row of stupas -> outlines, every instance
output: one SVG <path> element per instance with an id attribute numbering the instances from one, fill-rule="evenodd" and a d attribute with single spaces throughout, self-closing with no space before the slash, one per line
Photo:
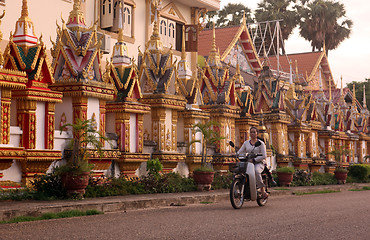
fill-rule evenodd
<path id="1" fill-rule="evenodd" d="M 368 134 L 369 114 L 365 103 L 361 107 L 355 97 L 355 90 L 336 89 L 331 78 L 324 75 L 328 65 L 325 51 L 321 52 L 318 65 L 323 66 L 313 71 L 312 81 L 318 83 L 319 90 L 306 90 L 297 73 L 286 79 L 277 76 L 269 66 L 267 57 L 260 59 L 255 50 L 244 19 L 240 26 L 236 26 L 232 38 L 221 54 L 216 39 L 216 29 L 200 32 L 199 41 L 207 34 L 211 36 L 208 40 L 209 49 L 204 66 L 193 69 L 188 64 L 185 49 L 185 30 L 183 29 L 181 60 L 176 62 L 172 48 L 163 47 L 159 31 L 160 1 L 151 1 L 153 30 L 143 52 L 139 51 L 137 61 L 129 55 L 123 32 L 123 24 L 118 24 L 118 38 L 103 71 L 101 44 L 97 31 L 97 23 L 87 27 L 80 0 L 75 0 L 67 21 L 62 20 L 61 26 L 57 25 L 57 37 L 51 50 L 52 62 L 48 58 L 42 38 L 35 36 L 34 25 L 29 16 L 26 0 L 22 0 L 21 16 L 1 58 L 1 123 L 0 172 L 4 186 L 7 181 L 27 183 L 37 174 L 44 174 L 63 160 L 68 141 L 75 132 L 59 130 L 62 125 L 80 120 L 91 119 L 97 130 L 111 138 L 114 148 L 107 143 L 102 158 L 93 151 L 89 161 L 95 164 L 94 171 L 96 176 L 103 175 L 135 177 L 145 173 L 145 162 L 149 159 L 158 158 L 164 166 L 164 172 L 176 171 L 187 176 L 201 161 L 201 144 L 188 144 L 193 140 L 202 138 L 193 129 L 193 124 L 212 120 L 221 124 L 214 128 L 225 138 L 209 152 L 209 159 L 217 171 L 225 172 L 232 161 L 233 149 L 227 144 L 230 139 L 240 146 L 249 136 L 250 126 L 258 126 L 268 149 L 268 165 L 273 168 L 279 165 L 293 165 L 298 168 L 316 171 L 334 171 L 330 164 L 333 158 L 329 153 L 336 146 L 344 146 L 352 153 L 341 160 L 345 168 L 351 163 L 370 161 L 365 158 L 370 152 L 370 138 Z M 237 57 L 248 64 L 231 63 L 233 50 L 245 52 Z M 254 77 L 254 85 L 249 88 L 244 77 L 246 72 Z M 121 4 L 117 13 L 120 19 L 124 16 Z"/>

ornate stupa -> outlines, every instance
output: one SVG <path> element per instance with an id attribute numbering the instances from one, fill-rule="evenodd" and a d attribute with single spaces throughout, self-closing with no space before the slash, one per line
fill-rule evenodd
<path id="1" fill-rule="evenodd" d="M 121 151 L 120 158 L 116 160 L 121 174 L 129 177 L 137 177 L 136 171 L 140 166 L 142 162 L 146 162 L 150 157 L 150 154 L 143 153 L 143 115 L 150 112 L 150 106 L 138 102 L 142 97 L 140 85 L 138 79 L 138 68 L 128 55 L 127 48 L 124 39 L 122 24 L 122 6 L 120 3 L 119 10 L 119 22 L 118 39 L 113 48 L 111 62 L 107 62 L 106 71 L 103 78 L 108 78 L 104 81 L 114 82 L 116 94 L 115 101 L 107 102 L 107 121 L 114 122 L 118 148 Z"/>
<path id="2" fill-rule="evenodd" d="M 27 184 L 32 177 L 36 174 L 42 174 L 46 172 L 51 163 L 61 158 L 61 152 L 54 150 L 54 140 L 55 104 L 62 102 L 62 93 L 57 91 L 52 91 L 49 86 L 54 83 L 54 79 L 47 55 L 45 45 L 42 40 L 42 37 L 36 38 L 34 31 L 34 25 L 28 15 L 27 0 L 23 0 L 22 5 L 21 17 L 17 21 L 14 34 L 11 34 L 9 42 L 5 50 L 4 59 L 4 69 L 16 70 L 25 72 L 27 79 L 26 88 L 12 91 L 12 99 L 16 100 L 17 112 L 17 124 L 23 132 L 19 147 L 24 147 L 24 157 L 21 161 L 23 176 L 22 181 Z"/>
<path id="3" fill-rule="evenodd" d="M 53 45 L 51 52 L 53 57 L 53 62 L 52 67 L 54 71 L 55 84 L 51 88 L 63 92 L 63 102 L 56 112 L 56 122 L 58 126 L 68 123 L 75 123 L 77 119 L 84 120 L 91 119 L 96 125 L 101 134 L 105 136 L 106 128 L 106 101 L 110 101 L 114 99 L 114 85 L 110 78 L 103 78 L 101 67 L 101 54 L 100 50 L 101 42 L 97 35 L 97 21 L 90 27 L 86 26 L 84 13 L 81 9 L 81 0 L 74 0 L 73 8 L 68 17 L 67 24 L 62 18 L 62 26 L 57 25 L 57 38 Z M 118 158 L 118 151 L 106 150 L 101 161 L 98 154 L 92 154 L 89 160 L 95 163 L 94 169 L 97 175 L 102 174 L 110 165 L 111 160 Z"/>

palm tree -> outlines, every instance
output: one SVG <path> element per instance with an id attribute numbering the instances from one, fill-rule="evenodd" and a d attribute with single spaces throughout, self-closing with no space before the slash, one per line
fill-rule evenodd
<path id="1" fill-rule="evenodd" d="M 193 125 L 193 129 L 194 129 L 196 133 L 201 133 L 202 135 L 202 140 L 197 140 L 193 139 L 190 143 L 189 145 L 191 145 L 197 142 L 202 143 L 202 156 L 201 167 L 205 167 L 207 160 L 207 151 L 208 147 L 226 138 L 219 135 L 219 132 L 214 129 L 215 126 L 219 126 L 219 123 L 214 121 L 209 121 L 205 123 L 198 122 L 200 123 L 198 123 Z"/>
<path id="2" fill-rule="evenodd" d="M 300 35 L 307 40 L 311 42 L 312 52 L 316 49 L 320 51 L 323 47 L 325 42 L 326 47 L 326 51 L 334 49 L 343 41 L 348 38 L 351 32 L 351 28 L 353 24 L 352 20 L 346 18 L 346 13 L 344 5 L 338 2 L 323 0 L 316 0 L 312 1 L 303 1 L 303 6 L 298 8 L 301 17 L 300 30 Z"/>
<path id="3" fill-rule="evenodd" d="M 343 159 L 343 157 L 348 155 L 349 153 L 350 155 L 350 151 L 343 146 L 338 147 L 334 145 L 334 150 L 332 150 L 329 154 L 334 156 L 334 158 L 337 164 L 337 169 L 340 169 L 341 167 L 341 165 L 340 165 Z"/>

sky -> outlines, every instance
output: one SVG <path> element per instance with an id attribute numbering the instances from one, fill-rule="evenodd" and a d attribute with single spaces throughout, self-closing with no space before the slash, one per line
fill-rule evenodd
<path id="1" fill-rule="evenodd" d="M 353 21 L 352 32 L 349 38 L 345 40 L 335 49 L 329 51 L 328 55 L 329 63 L 334 80 L 337 84 L 337 87 L 340 87 L 340 78 L 343 77 L 343 88 L 348 83 L 354 81 L 360 82 L 365 81 L 365 78 L 370 78 L 370 28 L 369 24 L 370 20 L 369 12 L 370 8 L 370 0 L 339 0 L 340 3 L 344 4 L 346 11 L 346 16 Z M 307 52 L 311 52 L 312 48 L 309 42 L 299 36 L 299 30 L 297 27 L 291 36 L 285 43 L 287 54 Z M 257 5 L 260 0 L 246 0 L 242 1 L 238 0 L 221 0 L 221 8 L 229 3 L 242 3 L 253 11 L 253 10 L 257 8 Z"/>

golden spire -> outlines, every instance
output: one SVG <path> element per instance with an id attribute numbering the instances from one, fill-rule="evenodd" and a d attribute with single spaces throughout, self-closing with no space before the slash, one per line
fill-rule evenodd
<path id="1" fill-rule="evenodd" d="M 22 9 L 21 16 L 20 20 L 21 18 L 25 19 L 28 18 L 28 11 L 27 0 L 23 0 L 22 3 Z"/>
<path id="2" fill-rule="evenodd" d="M 352 101 L 352 105 L 355 106 L 356 102 L 355 88 L 355 84 L 353 84 L 353 94 Z"/>
<path id="3" fill-rule="evenodd" d="M 2 66 L 4 62 L 4 58 L 1 50 L 0 48 L 0 66 Z M 3 14 L 0 16 L 0 24 L 1 26 L 1 21 L 2 19 L 5 15 L 5 10 L 3 10 Z M 0 29 L 0 42 L 2 41 L 3 35 Z"/>
<path id="4" fill-rule="evenodd" d="M 22 0 L 22 8 L 21 15 L 16 24 L 15 32 L 13 38 L 14 41 L 19 45 L 33 45 L 37 44 L 37 37 L 35 36 L 34 29 L 34 25 L 28 15 L 28 11 L 27 0 Z"/>
<path id="5" fill-rule="evenodd" d="M 219 66 L 221 65 L 220 54 L 219 56 L 219 51 L 217 51 L 216 42 L 215 25 L 213 22 L 213 34 L 212 45 L 210 53 L 208 60 L 208 64 L 210 65 L 214 65 Z"/>
<path id="6" fill-rule="evenodd" d="M 183 24 L 182 29 L 182 49 L 181 60 L 186 60 L 186 54 L 185 47 L 186 49 L 185 44 L 185 27 Z"/>
<path id="7" fill-rule="evenodd" d="M 363 106 L 366 110 L 367 108 L 366 100 L 365 87 L 365 83 L 363 86 Z"/>
<path id="8" fill-rule="evenodd" d="M 72 27 L 82 27 L 80 26 L 86 27 L 85 18 L 83 13 L 81 9 L 81 0 L 74 0 L 73 9 L 70 13 L 69 18 L 67 25 L 67 26 Z"/>
<path id="9" fill-rule="evenodd" d="M 329 80 L 329 103 L 332 99 L 332 95 L 331 86 L 331 77 Z"/>
<path id="10" fill-rule="evenodd" d="M 298 80 L 298 69 L 297 60 L 295 60 L 295 64 L 296 70 L 295 68 L 296 74 L 296 83 Z"/>
<path id="11" fill-rule="evenodd" d="M 117 41 L 120 42 L 124 42 L 123 26 L 122 25 L 122 12 L 123 14 L 122 8 L 122 4 L 120 1 L 119 6 L 119 15 L 118 20 L 119 24 L 118 29 L 119 27 L 118 32 L 118 37 Z"/>
<path id="12" fill-rule="evenodd" d="M 160 15 L 159 10 L 159 6 L 161 2 L 161 1 L 156 0 L 155 2 L 154 0 L 151 3 L 151 7 L 153 15 L 154 13 L 153 23 L 154 21 L 152 34 L 150 38 L 150 39 L 147 44 L 149 50 L 157 51 L 162 50 L 163 46 L 162 41 L 161 43 L 160 38 L 158 24 Z"/>
<path id="13" fill-rule="evenodd" d="M 342 98 L 343 96 L 343 86 L 342 75 L 340 79 L 341 81 L 341 91 L 340 92 Z"/>

